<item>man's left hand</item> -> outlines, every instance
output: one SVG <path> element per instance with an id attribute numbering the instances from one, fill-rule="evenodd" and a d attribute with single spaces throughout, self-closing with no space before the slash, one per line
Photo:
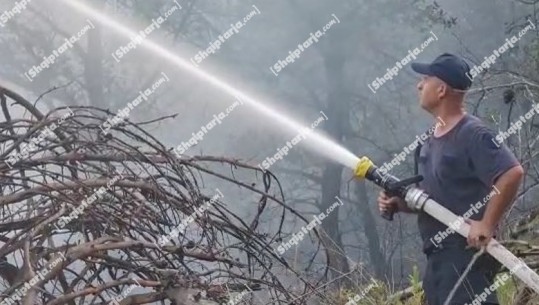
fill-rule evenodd
<path id="1" fill-rule="evenodd" d="M 476 221 L 469 219 L 465 221 L 470 225 L 470 230 L 467 239 L 468 245 L 475 248 L 480 249 L 485 246 L 489 243 L 493 236 L 494 231 L 493 227 L 489 225 L 482 221 Z"/>

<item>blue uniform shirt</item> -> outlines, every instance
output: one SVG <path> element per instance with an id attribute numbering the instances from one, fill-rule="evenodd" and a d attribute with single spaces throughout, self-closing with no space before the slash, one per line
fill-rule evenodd
<path id="1" fill-rule="evenodd" d="M 481 220 L 485 210 L 485 199 L 493 195 L 493 185 L 499 176 L 519 163 L 513 153 L 502 143 L 498 143 L 495 138 L 495 134 L 489 129 L 476 117 L 466 113 L 463 118 L 448 132 L 442 136 L 437 138 L 432 135 L 421 148 L 418 160 L 418 173 L 425 178 L 418 186 L 424 190 L 436 201 L 457 215 L 469 214 L 472 220 Z M 464 238 L 459 233 L 445 234 L 438 233 L 446 231 L 447 227 L 443 224 L 424 212 L 420 212 L 418 219 L 419 230 L 424 243 L 424 251 L 432 248 L 436 244 L 462 243 Z"/>

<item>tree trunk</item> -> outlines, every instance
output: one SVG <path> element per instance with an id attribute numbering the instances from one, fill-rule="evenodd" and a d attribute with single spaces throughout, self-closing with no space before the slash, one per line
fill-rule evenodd
<path id="1" fill-rule="evenodd" d="M 102 28 L 100 24 L 94 23 L 95 28 L 88 32 L 88 46 L 85 59 L 84 60 L 84 74 L 87 92 L 90 103 L 93 106 L 106 108 L 110 107 L 104 99 L 103 84 L 103 59 L 102 36 Z"/>
<path id="2" fill-rule="evenodd" d="M 356 184 L 355 191 L 358 203 L 357 207 L 362 221 L 364 233 L 367 240 L 370 260 L 375 274 L 378 279 L 383 280 L 385 277 L 385 261 L 380 246 L 380 240 L 376 224 L 373 213 L 369 206 L 369 200 L 366 189 L 365 182 L 361 181 Z"/>
<path id="3" fill-rule="evenodd" d="M 347 99 L 343 85 L 344 71 L 344 57 L 342 51 L 339 49 L 342 42 L 335 39 L 340 36 L 333 33 L 327 37 L 329 46 L 324 53 L 324 62 L 326 70 L 326 76 L 328 84 L 328 96 L 326 113 L 328 120 L 324 123 L 324 127 L 329 136 L 337 142 L 341 144 L 345 133 L 345 126 L 348 126 L 349 115 L 348 114 Z M 323 234 L 323 242 L 328 252 L 329 260 L 330 275 L 331 279 L 337 279 L 334 284 L 338 287 L 349 285 L 348 277 L 338 278 L 349 271 L 349 263 L 343 247 L 342 237 L 339 228 L 338 214 L 339 209 L 337 208 L 330 213 L 322 223 L 322 227 L 325 231 L 327 235 Z M 336 201 L 335 197 L 340 196 L 341 183 L 343 167 L 339 164 L 332 161 L 326 161 L 324 165 L 324 169 L 322 177 L 322 194 L 321 211 L 323 212 Z"/>

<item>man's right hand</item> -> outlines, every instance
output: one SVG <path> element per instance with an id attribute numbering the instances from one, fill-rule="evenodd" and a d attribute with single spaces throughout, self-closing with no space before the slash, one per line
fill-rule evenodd
<path id="1" fill-rule="evenodd" d="M 387 194 L 383 191 L 381 191 L 377 199 L 378 204 L 380 212 L 382 213 L 387 211 L 400 212 L 408 212 L 408 213 L 412 212 L 407 206 L 405 201 L 399 197 L 396 196 L 392 197 L 387 196 Z"/>

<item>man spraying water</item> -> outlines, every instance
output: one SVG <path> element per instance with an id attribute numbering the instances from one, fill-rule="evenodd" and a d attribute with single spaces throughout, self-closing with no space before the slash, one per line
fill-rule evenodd
<path id="1" fill-rule="evenodd" d="M 325 136 L 314 131 L 308 139 L 304 142 L 306 147 L 353 170 L 354 177 L 361 179 L 366 179 L 387 190 L 392 194 L 405 198 L 408 208 L 419 211 L 423 211 L 448 225 L 457 220 L 455 214 L 432 199 L 426 192 L 410 185 L 419 181 L 420 176 L 400 180 L 388 174 L 383 174 L 366 156 L 358 157 L 348 150 Z M 146 38 L 140 45 L 157 56 L 169 62 L 174 66 L 187 72 L 214 87 L 231 96 L 242 99 L 256 112 L 274 120 L 289 130 L 297 132 L 306 127 L 297 122 L 216 76 L 194 66 L 186 59 L 182 58 L 178 54 Z M 530 268 L 494 239 L 492 239 L 485 250 L 510 269 L 522 264 L 522 268 L 516 269 L 514 275 L 539 294 L 539 276 Z M 88 16 L 112 30 L 128 38 L 135 36 L 137 33 L 133 30 L 118 22 L 113 18 L 80 1 L 72 0 L 60 0 L 65 6 Z M 456 230 L 460 235 L 467 236 L 470 226 L 465 223 Z M 382 214 L 385 218 L 392 219 L 390 214 Z"/>
<path id="2" fill-rule="evenodd" d="M 430 64 L 412 63 L 412 69 L 423 76 L 418 85 L 420 105 L 435 118 L 441 118 L 446 124 L 437 128 L 431 137 L 416 152 L 418 173 L 425 178 L 419 184 L 419 188 L 426 191 L 430 197 L 457 215 L 461 215 L 471 227 L 467 239 L 457 234 L 445 234 L 440 238 L 440 232 L 446 232 L 447 226 L 422 211 L 418 211 L 418 223 L 421 236 L 424 243 L 423 250 L 427 257 L 427 265 L 423 280 L 423 287 L 429 305 L 442 305 L 475 254 L 474 248 L 485 247 L 496 234 L 497 227 L 504 213 L 514 198 L 523 176 L 523 169 L 511 151 L 504 145 L 495 145 L 493 140 L 495 136 L 479 119 L 465 112 L 463 103 L 465 94 L 471 85 L 471 81 L 466 75 L 470 69 L 467 63 L 459 57 L 447 53 L 438 57 Z M 475 294 L 479 294 L 492 285 L 499 265 L 490 255 L 486 254 L 479 257 L 454 295 L 450 304 L 463 304 L 473 302 Z M 381 192 L 378 198 L 380 212 L 413 212 L 401 198 Z M 489 294 L 484 304 L 499 304 L 495 294 Z M 493 188 L 499 191 L 492 196 Z"/>

